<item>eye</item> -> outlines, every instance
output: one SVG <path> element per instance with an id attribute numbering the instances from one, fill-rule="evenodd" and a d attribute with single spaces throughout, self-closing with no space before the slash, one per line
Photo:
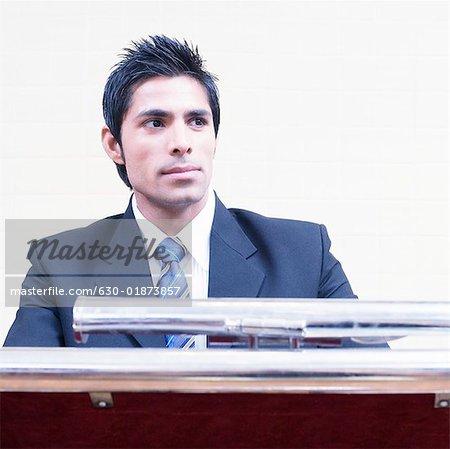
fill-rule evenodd
<path id="1" fill-rule="evenodd" d="M 161 120 L 157 119 L 152 119 L 145 122 L 145 126 L 152 128 L 159 128 L 164 126 L 163 122 Z"/>
<path id="2" fill-rule="evenodd" d="M 194 126 L 199 127 L 205 126 L 207 123 L 205 119 L 200 117 L 196 117 L 191 120 L 191 122 Z"/>

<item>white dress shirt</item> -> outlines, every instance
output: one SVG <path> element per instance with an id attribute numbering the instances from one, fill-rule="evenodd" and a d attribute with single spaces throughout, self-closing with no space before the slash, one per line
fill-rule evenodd
<path id="1" fill-rule="evenodd" d="M 209 275 L 210 241 L 210 236 L 215 210 L 215 199 L 214 192 L 210 188 L 205 206 L 196 217 L 175 236 L 169 237 L 178 237 L 183 243 L 188 251 L 182 261 L 181 265 L 190 289 L 192 299 L 205 299 L 208 297 Z M 162 267 L 162 261 L 152 256 L 154 251 L 162 241 L 168 236 L 156 226 L 145 218 L 138 208 L 135 195 L 132 196 L 132 209 L 139 227 L 142 233 L 143 237 L 147 239 L 147 245 L 153 244 L 153 251 L 150 252 L 149 265 L 151 275 L 154 287 L 158 282 Z M 195 349 L 202 349 L 206 347 L 206 337 L 202 335 L 196 337 L 195 345 Z"/>

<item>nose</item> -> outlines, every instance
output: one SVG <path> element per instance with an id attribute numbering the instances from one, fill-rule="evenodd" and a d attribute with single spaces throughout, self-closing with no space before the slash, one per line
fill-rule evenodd
<path id="1" fill-rule="evenodd" d="M 172 139 L 170 145 L 170 153 L 175 156 L 184 156 L 186 153 L 189 154 L 192 152 L 192 148 L 191 143 L 189 138 L 189 134 L 184 124 L 183 125 L 173 126 Z"/>

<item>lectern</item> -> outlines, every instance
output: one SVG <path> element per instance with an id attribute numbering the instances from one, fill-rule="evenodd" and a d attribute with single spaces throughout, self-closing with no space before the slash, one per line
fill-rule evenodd
<path id="1" fill-rule="evenodd" d="M 227 347 L 206 350 L 87 348 L 5 348 L 0 351 L 1 423 L 1 448 L 8 448 L 377 448 L 450 448 L 450 358 L 447 350 L 393 350 L 369 346 L 380 341 L 380 335 L 393 336 L 434 334 L 448 337 L 450 318 L 448 305 L 435 303 L 398 305 L 385 303 L 302 301 L 267 302 L 270 313 L 255 302 L 246 300 L 211 301 L 169 311 L 137 305 L 119 308 L 81 299 L 74 309 L 74 329 L 81 341 L 94 332 L 125 332 L 206 333 L 221 336 Z M 248 338 L 250 348 L 231 348 L 229 337 Z M 327 349 L 330 341 L 344 340 L 342 347 L 334 343 Z M 267 344 L 272 339 L 278 343 Z"/>

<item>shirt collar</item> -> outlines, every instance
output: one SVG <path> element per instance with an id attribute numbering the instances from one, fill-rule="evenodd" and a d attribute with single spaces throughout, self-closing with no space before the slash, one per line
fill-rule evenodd
<path id="1" fill-rule="evenodd" d="M 215 196 L 213 190 L 209 188 L 208 193 L 207 201 L 204 207 L 195 218 L 176 235 L 185 245 L 189 252 L 195 260 L 205 271 L 209 271 L 210 237 L 215 210 Z M 132 195 L 132 208 L 134 216 L 141 231 L 148 244 L 155 238 L 153 250 L 168 236 L 156 226 L 145 218 L 138 208 L 135 195 Z"/>

